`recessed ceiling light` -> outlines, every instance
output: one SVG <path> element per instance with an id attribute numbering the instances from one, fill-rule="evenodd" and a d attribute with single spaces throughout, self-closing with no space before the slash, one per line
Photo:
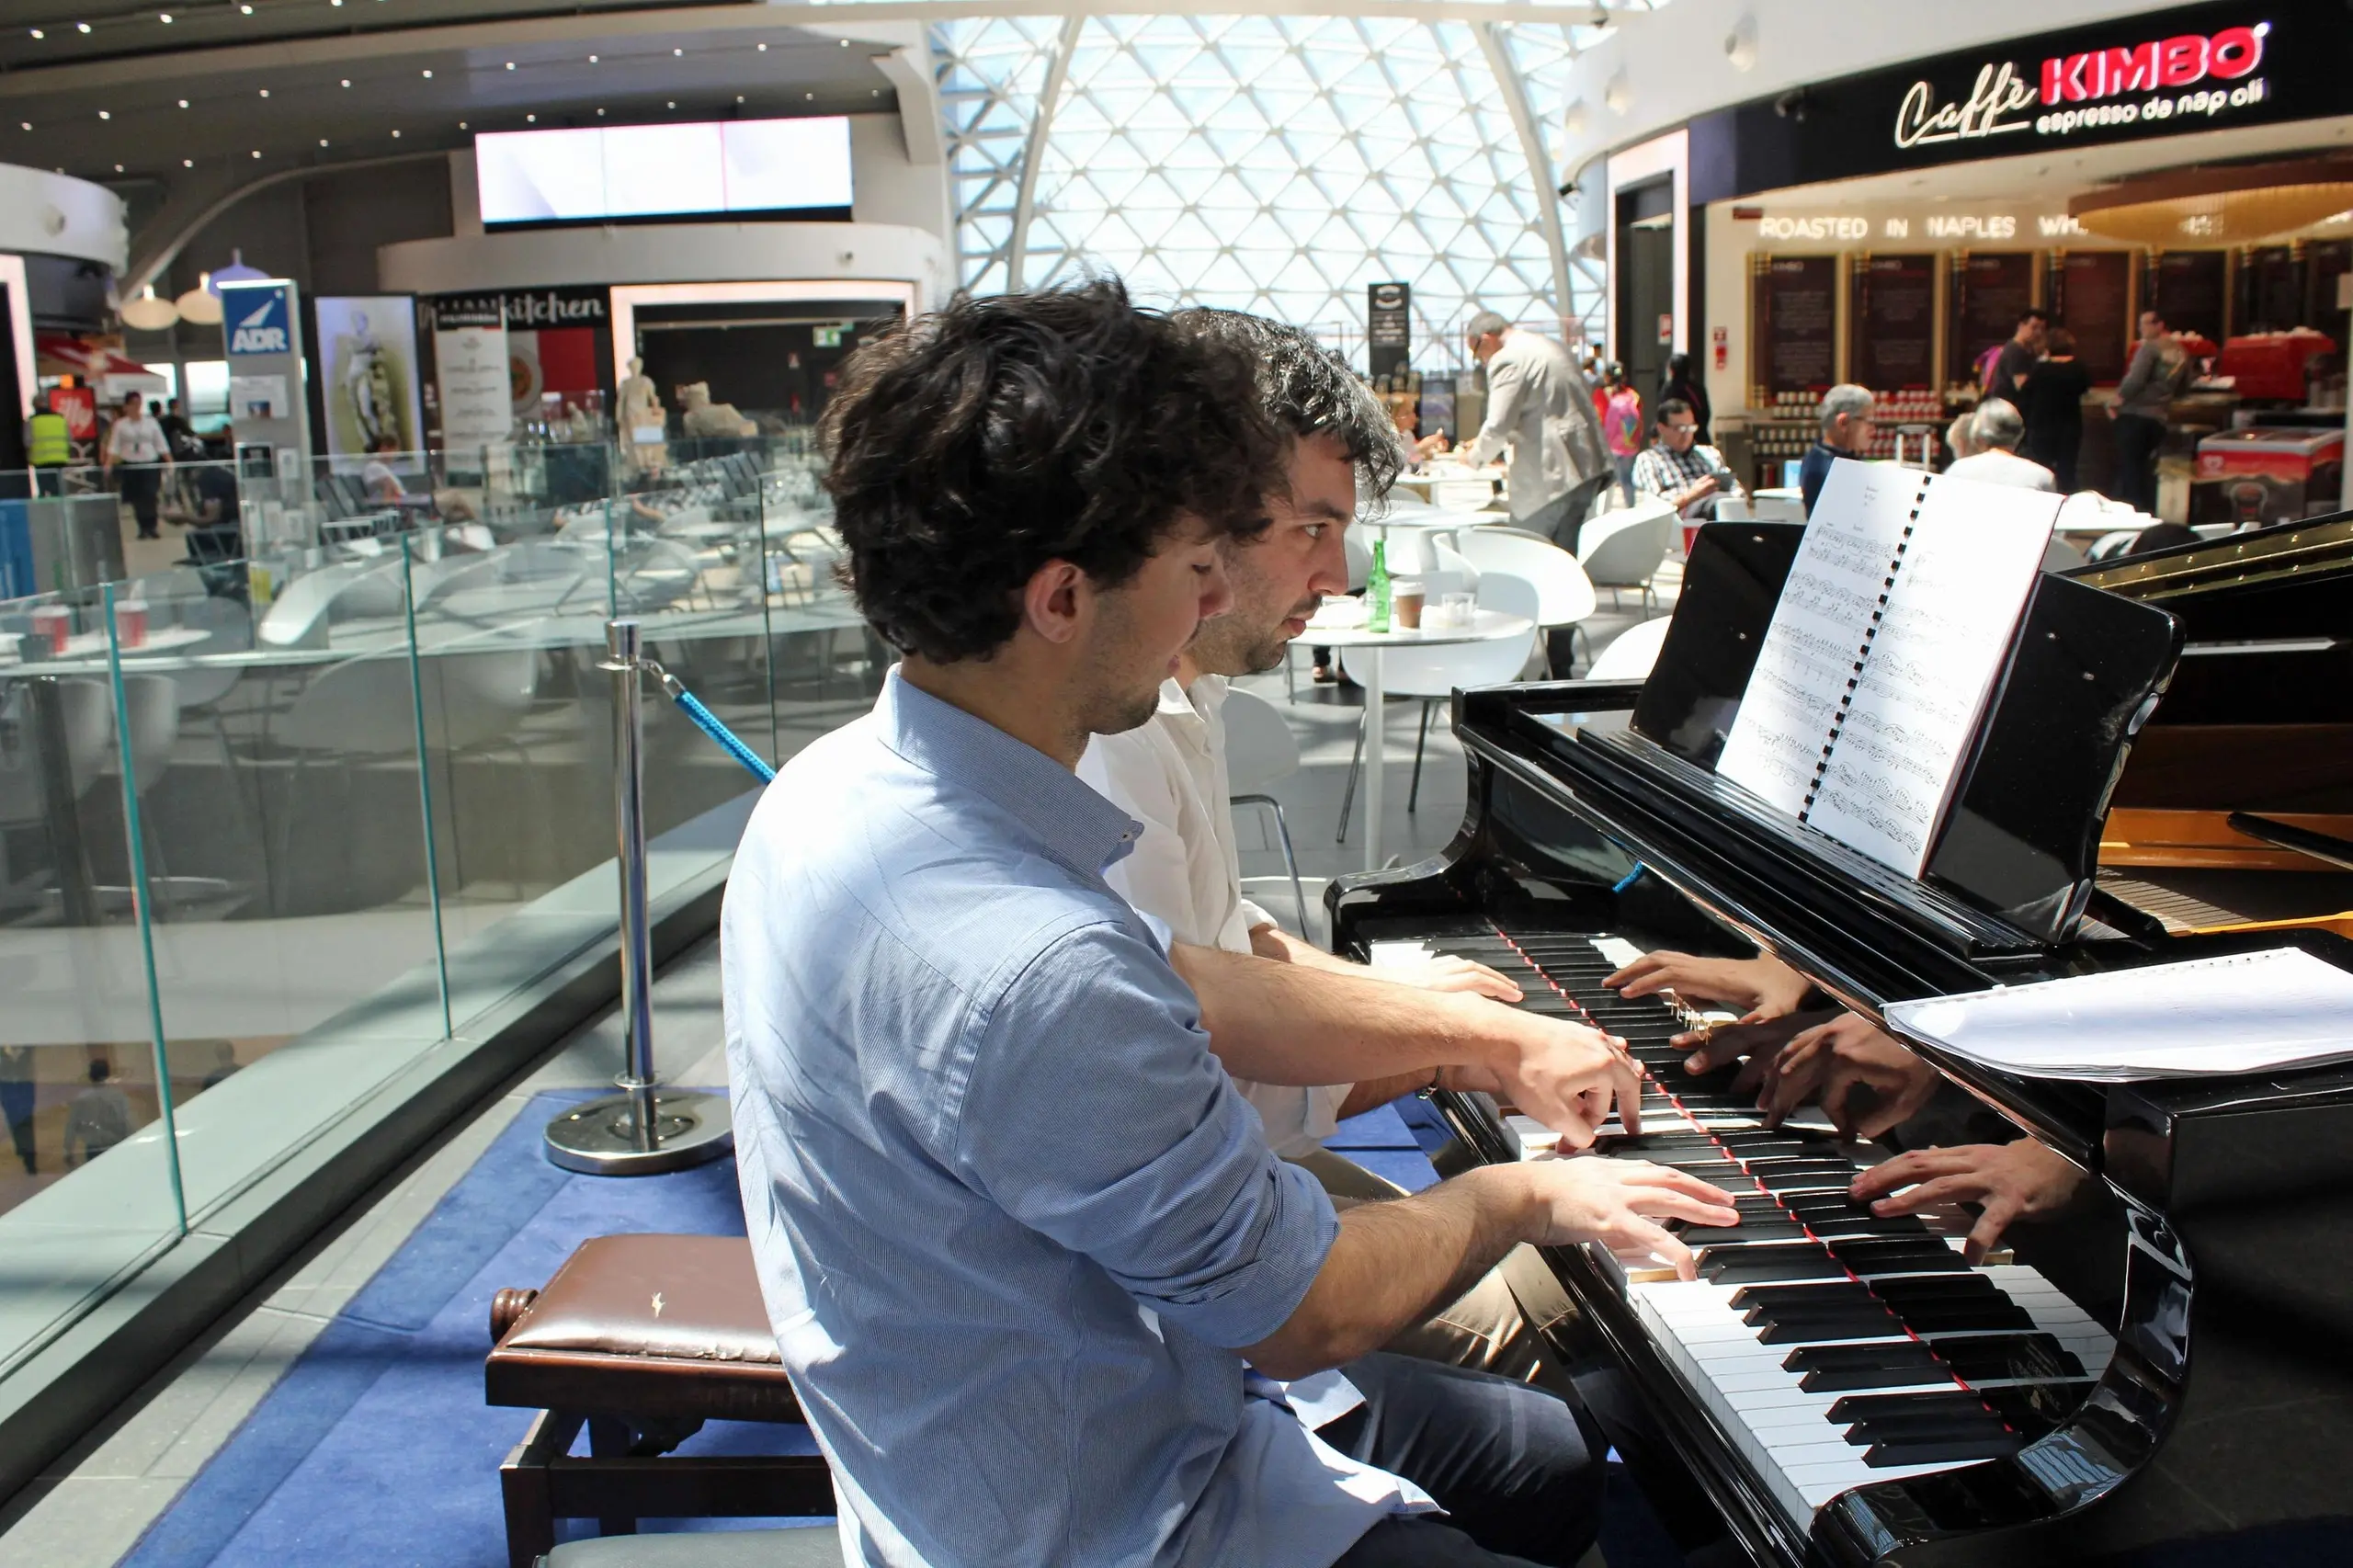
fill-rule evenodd
<path id="1" fill-rule="evenodd" d="M 340 81 L 340 85 L 345 88 L 350 87 L 351 84 L 350 79 L 343 77 Z"/>
<path id="2" fill-rule="evenodd" d="M 119 163 L 114 165 L 114 172 L 120 173 L 125 172 L 125 165 Z"/>
<path id="3" fill-rule="evenodd" d="M 458 129 L 464 131 L 468 129 L 468 122 L 460 120 L 458 124 Z"/>
<path id="4" fill-rule="evenodd" d="M 78 21 L 75 25 L 78 32 L 86 35 L 93 31 L 89 23 Z"/>
<path id="5" fill-rule="evenodd" d="M 758 51 L 764 52 L 767 51 L 769 46 L 765 42 L 760 42 L 756 47 Z"/>
<path id="6" fill-rule="evenodd" d="M 606 113 L 606 109 L 601 107 L 596 110 L 596 114 L 599 117 L 603 117 Z"/>
<path id="7" fill-rule="evenodd" d="M 839 40 L 839 46 L 846 49 L 849 47 L 850 40 L 845 38 Z"/>
<path id="8" fill-rule="evenodd" d="M 397 129 L 392 129 L 390 133 L 392 139 L 399 139 L 402 134 L 401 131 Z"/>
<path id="9" fill-rule="evenodd" d="M 588 62 L 594 64 L 599 62 L 599 56 L 593 53 L 587 57 Z"/>
<path id="10" fill-rule="evenodd" d="M 161 12 L 158 18 L 164 25 L 171 25 L 175 19 L 170 12 Z"/>
<path id="11" fill-rule="evenodd" d="M 805 100 L 810 101 L 813 101 L 814 97 L 813 92 L 804 94 Z"/>
<path id="12" fill-rule="evenodd" d="M 187 109 L 190 107 L 189 100 L 182 98 L 177 100 L 177 107 L 183 109 Z"/>
<path id="13" fill-rule="evenodd" d="M 675 100 L 665 101 L 665 108 L 673 110 L 676 108 Z"/>
<path id="14" fill-rule="evenodd" d="M 38 40 L 46 39 L 44 29 L 38 28 L 29 28 L 30 35 L 33 39 Z"/>
<path id="15" fill-rule="evenodd" d="M 106 109 L 101 109 L 97 111 L 97 117 L 103 120 L 110 120 L 111 117 L 110 111 Z"/>
<path id="16" fill-rule="evenodd" d="M 745 100 L 745 95 L 739 94 L 735 96 L 735 102 L 742 105 Z"/>
<path id="17" fill-rule="evenodd" d="M 679 47 L 674 47 L 674 57 L 682 57 L 683 53 L 683 49 Z"/>
<path id="18" fill-rule="evenodd" d="M 183 166 L 187 168 L 191 168 L 194 166 L 192 159 L 183 158 Z"/>
<path id="19" fill-rule="evenodd" d="M 527 123 L 536 123 L 536 113 L 529 113 L 527 116 Z"/>
<path id="20" fill-rule="evenodd" d="M 424 79 L 431 79 L 434 74 L 431 69 L 427 68 L 421 71 L 421 74 Z"/>
<path id="21" fill-rule="evenodd" d="M 29 131 L 33 130 L 32 122 L 28 121 L 20 122 L 22 131 Z"/>
<path id="22" fill-rule="evenodd" d="M 254 6 L 250 4 L 242 4 L 239 8 L 242 15 L 250 16 L 254 14 Z"/>
<path id="23" fill-rule="evenodd" d="M 870 96 L 879 97 L 879 88 L 877 89 L 870 89 Z"/>
<path id="24" fill-rule="evenodd" d="M 318 145 L 324 148 L 329 145 L 328 139 L 323 137 L 318 140 Z"/>
<path id="25" fill-rule="evenodd" d="M 267 98 L 270 96 L 270 90 L 265 87 L 258 90 L 260 97 Z"/>
<path id="26" fill-rule="evenodd" d="M 251 153 L 252 158 L 257 160 L 262 157 L 262 153 L 258 150 L 253 150 Z"/>
<path id="27" fill-rule="evenodd" d="M 515 62 L 509 61 L 505 62 L 504 68 L 508 71 L 512 71 L 516 69 Z"/>

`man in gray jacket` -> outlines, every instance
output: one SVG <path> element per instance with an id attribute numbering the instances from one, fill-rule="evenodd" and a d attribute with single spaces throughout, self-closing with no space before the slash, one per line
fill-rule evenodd
<path id="1" fill-rule="evenodd" d="M 1578 531 L 1597 494 L 1614 475 L 1593 404 L 1591 388 L 1564 347 L 1555 340 L 1513 326 L 1496 312 L 1481 311 L 1466 329 L 1470 350 L 1486 369 L 1486 413 L 1482 429 L 1463 449 L 1463 460 L 1474 466 L 1492 460 L 1507 448 L 1511 453 L 1506 495 L 1515 527 L 1552 538 L 1574 553 Z"/>
<path id="2" fill-rule="evenodd" d="M 2182 385 L 2188 358 L 2156 311 L 2143 311 L 2139 320 L 2141 336 L 2137 350 L 2118 389 L 2117 400 L 2113 405 L 2116 472 L 2109 493 L 2112 499 L 2128 502 L 2143 512 L 2154 513 L 2156 506 L 2155 459 L 2166 431 L 2171 403 Z"/>

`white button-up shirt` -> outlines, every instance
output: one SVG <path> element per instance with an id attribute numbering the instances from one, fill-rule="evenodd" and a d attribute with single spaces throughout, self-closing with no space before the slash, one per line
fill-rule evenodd
<path id="1" fill-rule="evenodd" d="M 1147 723 L 1122 734 L 1094 737 L 1079 766 L 1081 778 L 1146 827 L 1133 851 L 1106 872 L 1112 888 L 1176 941 L 1248 954 L 1251 930 L 1274 919 L 1242 895 L 1237 846 L 1233 825 L 1222 710 L 1228 682 L 1222 676 L 1201 676 L 1188 690 L 1172 679 L 1164 683 L 1156 713 Z M 1352 1085 L 1307 1087 L 1255 1084 L 1236 1079 L 1235 1085 L 1260 1117 L 1268 1143 L 1278 1154 L 1293 1155 L 1316 1147 L 1336 1128 L 1336 1114 Z"/>

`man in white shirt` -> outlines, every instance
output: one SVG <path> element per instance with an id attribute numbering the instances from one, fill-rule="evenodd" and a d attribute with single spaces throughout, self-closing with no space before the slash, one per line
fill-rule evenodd
<path id="1" fill-rule="evenodd" d="M 172 455 L 160 425 L 146 413 L 142 394 L 133 392 L 125 397 L 119 415 L 109 430 L 102 466 L 119 479 L 120 497 L 132 508 L 140 539 L 159 538 L 158 505 L 164 471 L 171 466 Z"/>
<path id="2" fill-rule="evenodd" d="M 1229 677 L 1274 668 L 1324 597 L 1346 592 L 1347 574 L 1341 537 L 1355 510 L 1359 472 L 1375 494 L 1392 483 L 1401 458 L 1384 412 L 1354 375 L 1298 330 L 1235 312 L 1199 310 L 1181 316 L 1199 330 L 1243 347 L 1258 361 L 1262 396 L 1294 436 L 1288 495 L 1269 496 L 1267 531 L 1227 554 L 1233 608 L 1202 624 L 1148 723 L 1117 735 L 1096 735 L 1080 762 L 1079 777 L 1146 826 L 1132 852 L 1106 873 L 1112 887 L 1176 941 L 1360 975 L 1371 973 L 1433 991 L 1471 991 L 1517 1002 L 1519 989 L 1495 971 L 1457 958 L 1438 959 L 1413 969 L 1371 971 L 1334 956 L 1287 932 L 1242 892 L 1230 801 L 1222 714 Z M 1530 1249 L 1520 1248 L 1452 1305 L 1392 1341 L 1389 1348 L 1567 1390 L 1567 1379 L 1541 1335 L 1574 1312 L 1556 1278 Z M 1321 1146 L 1339 1120 L 1432 1085 L 1428 1073 L 1306 1088 L 1235 1080 L 1276 1154 L 1306 1167 L 1342 1203 L 1396 1197 L 1396 1187 Z"/>
<path id="3" fill-rule="evenodd" d="M 1981 403 L 1969 426 L 1974 450 L 1952 463 L 1947 471 L 1949 476 L 2052 493 L 2058 488 L 2052 470 L 2017 455 L 2015 449 L 2024 437 L 2024 419 L 2014 404 L 2003 398 L 1990 398 Z"/>

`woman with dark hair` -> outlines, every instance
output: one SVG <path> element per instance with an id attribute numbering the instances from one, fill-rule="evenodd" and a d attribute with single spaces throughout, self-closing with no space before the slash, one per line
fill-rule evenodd
<path id="1" fill-rule="evenodd" d="M 2063 327 L 2052 326 L 2047 335 L 2048 357 L 2035 363 L 2014 399 L 2025 424 L 2025 434 L 2017 454 L 2052 471 L 2060 494 L 2071 494 L 2077 489 L 2077 461 L 2083 433 L 2083 401 L 2091 387 L 2089 371 L 2076 360 L 2074 335 Z"/>
<path id="2" fill-rule="evenodd" d="M 1688 404 L 1696 417 L 1696 444 L 1711 443 L 1711 407 L 1704 387 L 1704 379 L 1694 374 L 1690 354 L 1679 351 L 1671 357 L 1663 379 L 1658 403 L 1662 405 L 1669 400 L 1679 400 Z"/>

